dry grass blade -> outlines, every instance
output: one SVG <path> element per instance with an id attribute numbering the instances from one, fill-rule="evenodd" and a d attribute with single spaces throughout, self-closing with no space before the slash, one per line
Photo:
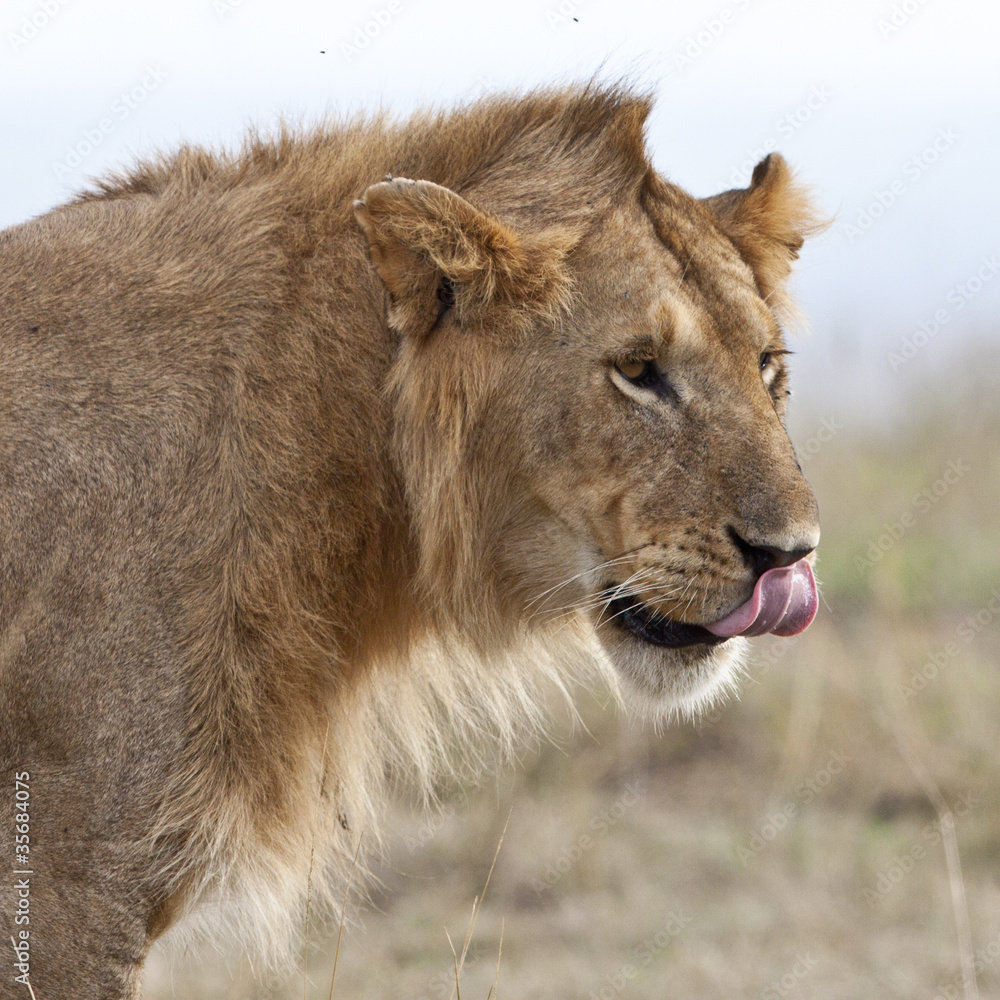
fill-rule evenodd
<path id="1" fill-rule="evenodd" d="M 499 941 L 497 963 L 494 983 L 487 997 L 487 1000 L 497 1000 L 498 994 L 498 989 L 499 975 L 502 952 L 503 937 L 505 925 L 505 922 L 502 917 L 501 924 L 501 929 Z"/>
<path id="2" fill-rule="evenodd" d="M 899 697 L 886 690 L 886 699 L 890 708 L 888 716 L 899 751 L 936 812 L 944 849 L 958 943 L 964 1000 L 978 1000 L 979 996 L 969 914 L 957 840 L 954 816 L 934 778 L 923 763 L 915 749 L 917 741 L 915 720 L 906 710 Z"/>
<path id="3" fill-rule="evenodd" d="M 340 952 L 348 899 L 360 853 L 363 837 L 359 836 L 358 844 L 354 856 L 342 903 L 337 939 L 328 1000 L 332 1000 Z"/>
<path id="4" fill-rule="evenodd" d="M 510 813 L 509 813 L 498 842 L 497 847 L 481 894 L 474 900 L 472 910 L 463 945 L 461 956 L 455 958 L 456 974 L 456 984 L 455 989 L 451 995 L 450 1000 L 461 1000 L 459 988 L 459 976 L 464 965 L 479 914 L 494 871 L 497 860 L 509 825 Z M 445 932 L 451 945 L 451 939 L 446 927 Z M 452 944 L 453 955 L 455 950 Z"/>
<path id="5" fill-rule="evenodd" d="M 460 965 L 458 957 L 448 930 L 445 927 L 445 934 L 453 955 L 454 968 L 455 986 L 452 996 L 457 998 L 457 1000 L 461 1000 L 460 987 Z M 463 953 L 463 962 L 464 960 L 464 951 Z"/>

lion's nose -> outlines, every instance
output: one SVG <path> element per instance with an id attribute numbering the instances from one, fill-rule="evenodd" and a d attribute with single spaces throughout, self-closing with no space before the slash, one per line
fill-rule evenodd
<path id="1" fill-rule="evenodd" d="M 789 566 L 813 551 L 819 543 L 819 529 L 793 533 L 781 539 L 770 539 L 746 538 L 734 529 L 730 528 L 730 536 L 750 567 L 758 576 L 772 568 Z"/>

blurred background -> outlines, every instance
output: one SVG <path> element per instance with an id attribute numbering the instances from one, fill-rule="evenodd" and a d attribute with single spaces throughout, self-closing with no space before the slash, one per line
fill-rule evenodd
<path id="1" fill-rule="evenodd" d="M 334 995 L 449 1000 L 456 983 L 449 933 L 460 953 L 505 825 L 506 831 L 460 974 L 461 996 L 534 998 L 685 997 L 907 998 L 1000 997 L 1000 241 L 1000 6 L 981 0 L 843 0 L 835 5 L 773 0 L 639 3 L 602 0 L 510 0 L 501 5 L 439 0 L 189 0 L 143 4 L 110 0 L 7 0 L 0 12 L 0 120 L 2 132 L 0 227 L 45 211 L 106 170 L 182 140 L 233 146 L 249 123 L 268 125 L 282 115 L 304 122 L 382 105 L 402 113 L 426 104 L 447 105 L 497 90 L 625 75 L 657 95 L 649 138 L 658 170 L 699 196 L 746 183 L 754 163 L 773 148 L 783 152 L 835 221 L 802 255 L 795 286 L 812 330 L 797 340 L 790 431 L 821 505 L 823 606 L 815 624 L 797 640 L 760 640 L 741 696 L 700 721 L 657 734 L 621 718 L 598 692 L 580 693 L 581 726 L 556 710 L 548 738 L 482 787 L 449 794 L 430 818 L 398 800 L 378 881 L 343 935 Z M 296 964 L 281 975 L 258 969 L 239 951 L 158 946 L 146 975 L 146 998 L 328 997 L 337 929 L 313 927 Z"/>

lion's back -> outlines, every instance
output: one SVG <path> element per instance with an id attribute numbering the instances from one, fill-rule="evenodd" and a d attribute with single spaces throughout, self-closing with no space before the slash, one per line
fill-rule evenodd
<path id="1" fill-rule="evenodd" d="M 385 335 L 369 318 L 374 301 L 349 302 L 335 273 L 323 287 L 324 301 L 305 300 L 303 288 L 315 288 L 313 236 L 295 213 L 252 185 L 187 184 L 182 178 L 155 193 L 120 192 L 81 200 L 0 234 L 0 563 L 0 694 L 30 687 L 42 702 L 65 682 L 77 693 L 81 712 L 92 710 L 102 681 L 105 700 L 155 698 L 207 663 L 207 634 L 239 605 L 258 608 L 274 605 L 277 595 L 257 589 L 269 577 L 278 588 L 329 570 L 330 523 L 337 523 L 343 562 L 365 541 L 365 520 L 380 509 L 358 503 L 355 494 L 378 495 L 382 473 L 374 447 L 357 434 L 359 421 L 376 434 L 381 415 L 362 415 L 384 373 L 370 363 L 371 341 Z M 347 328 L 364 334 L 356 347 L 330 349 Z M 309 594 L 284 595 L 291 604 L 309 604 Z"/>
<path id="2" fill-rule="evenodd" d="M 0 618 L 4 639 L 0 681 L 14 704 L 48 705 L 48 691 L 62 690 L 63 706 L 48 706 L 63 723 L 97 708 L 97 700 L 142 699 L 141 686 L 160 670 L 173 670 L 178 639 L 170 607 L 182 599 L 184 553 L 214 531 L 226 511 L 206 498 L 217 496 L 218 455 L 223 446 L 234 331 L 260 329 L 260 317 L 250 317 L 261 274 L 241 273 L 221 239 L 227 219 L 165 211 L 148 198 L 74 204 L 0 234 L 0 535 Z"/>

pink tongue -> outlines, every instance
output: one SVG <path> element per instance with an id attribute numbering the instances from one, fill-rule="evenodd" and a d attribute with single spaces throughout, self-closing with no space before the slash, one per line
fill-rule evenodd
<path id="1" fill-rule="evenodd" d="M 768 570 L 758 579 L 751 597 L 747 602 L 720 620 L 703 626 L 710 632 L 723 638 L 740 635 L 755 636 L 770 632 L 780 636 L 792 636 L 804 631 L 815 617 L 818 607 L 818 598 L 815 579 L 810 565 L 803 558 L 789 566 Z"/>

